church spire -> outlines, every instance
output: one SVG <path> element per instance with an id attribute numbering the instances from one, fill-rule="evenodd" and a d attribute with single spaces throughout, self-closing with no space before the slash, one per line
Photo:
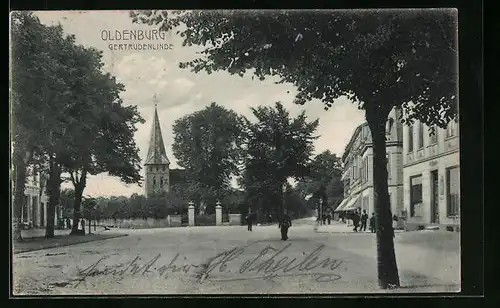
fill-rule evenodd
<path id="1" fill-rule="evenodd" d="M 157 109 L 157 99 L 155 94 L 154 99 L 155 107 L 152 128 L 150 138 L 149 147 L 145 165 L 154 164 L 158 165 L 161 164 L 165 164 L 169 165 L 170 163 L 167 157 L 163 140 L 161 130 Z"/>

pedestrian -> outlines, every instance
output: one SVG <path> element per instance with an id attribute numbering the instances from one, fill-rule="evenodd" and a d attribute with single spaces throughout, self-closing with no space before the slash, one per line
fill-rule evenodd
<path id="1" fill-rule="evenodd" d="M 332 224 L 331 223 L 332 217 L 331 213 L 328 213 L 327 216 L 328 225 Z"/>
<path id="2" fill-rule="evenodd" d="M 361 216 L 361 224 L 360 231 L 366 231 L 367 224 L 368 218 L 368 213 L 367 215 L 366 210 L 363 210 L 363 214 Z"/>
<path id="3" fill-rule="evenodd" d="M 358 229 L 360 220 L 360 216 L 357 210 L 356 210 L 353 215 L 353 216 L 352 220 L 353 218 L 354 231 L 357 232 L 358 232 Z"/>
<path id="4" fill-rule="evenodd" d="M 326 223 L 327 218 L 326 214 L 323 214 L 322 219 L 323 225 L 327 224 Z"/>
<path id="5" fill-rule="evenodd" d="M 246 217 L 248 229 L 248 231 L 252 231 L 253 218 L 253 214 L 251 213 L 249 213 Z"/>
<path id="6" fill-rule="evenodd" d="M 279 226 L 281 233 L 281 239 L 285 241 L 288 240 L 288 230 L 292 225 L 292 223 L 290 218 L 286 213 L 282 215 L 279 221 Z"/>
<path id="7" fill-rule="evenodd" d="M 398 225 L 398 218 L 396 214 L 394 214 L 392 218 L 393 218 L 392 221 L 393 237 L 396 235 L 394 234 L 396 229 L 397 229 Z"/>
<path id="8" fill-rule="evenodd" d="M 375 233 L 375 215 L 373 212 L 372 215 L 370 218 L 370 229 L 371 233 Z"/>

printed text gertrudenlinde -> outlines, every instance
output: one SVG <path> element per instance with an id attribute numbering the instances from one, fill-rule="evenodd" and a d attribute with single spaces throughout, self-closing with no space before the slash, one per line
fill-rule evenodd
<path id="1" fill-rule="evenodd" d="M 108 47 L 110 50 L 117 51 L 123 51 L 132 50 L 136 51 L 147 50 L 163 50 L 172 49 L 174 45 L 163 42 L 167 37 L 167 33 L 165 31 L 155 30 L 145 30 L 139 29 L 135 30 L 129 29 L 124 29 L 120 30 L 102 30 L 100 34 L 102 40 L 109 42 Z"/>

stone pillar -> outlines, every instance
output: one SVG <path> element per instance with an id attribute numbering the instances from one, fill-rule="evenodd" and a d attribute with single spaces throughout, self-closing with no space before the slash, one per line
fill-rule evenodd
<path id="1" fill-rule="evenodd" d="M 190 226 L 194 226 L 195 224 L 195 214 L 193 202 L 191 202 L 193 201 L 189 202 L 188 213 L 188 225 Z"/>
<path id="2" fill-rule="evenodd" d="M 216 210 L 216 225 L 218 226 L 222 225 L 222 209 L 221 205 L 219 201 L 217 201 Z"/>

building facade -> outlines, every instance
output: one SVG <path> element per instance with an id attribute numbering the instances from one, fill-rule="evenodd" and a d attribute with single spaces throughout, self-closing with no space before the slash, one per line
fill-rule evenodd
<path id="1" fill-rule="evenodd" d="M 436 134 L 430 134 L 427 126 L 418 122 L 410 126 L 404 126 L 403 131 L 404 138 L 403 147 L 404 206 L 407 219 L 407 229 L 425 228 L 430 225 L 446 228 L 460 228 L 460 186 L 459 131 L 457 122 L 451 121 L 446 129 L 436 128 Z"/>
<path id="2" fill-rule="evenodd" d="M 366 211 L 370 216 L 374 211 L 373 162 L 373 154 L 371 134 L 367 123 L 364 123 L 357 127 L 346 148 L 342 158 L 344 166 L 344 171 L 342 177 L 344 185 L 344 199 L 341 204 L 337 207 L 336 212 L 344 212 L 353 210 L 357 208 Z M 386 143 L 388 178 L 388 187 L 392 213 L 400 216 L 403 212 L 404 207 L 403 198 L 403 174 L 402 170 L 403 136 L 403 126 L 398 120 L 401 114 L 401 109 L 393 109 L 386 124 Z"/>
<path id="3" fill-rule="evenodd" d="M 47 224 L 47 207 L 48 199 L 45 188 L 46 186 L 46 177 L 30 168 L 27 173 L 22 208 L 21 217 L 21 221 L 26 228 L 44 228 Z M 60 206 L 56 206 L 54 221 L 54 225 L 57 226 L 58 219 L 62 217 L 62 209 Z M 14 200 L 15 185 L 17 184 L 13 180 L 12 193 L 12 204 Z M 17 172 L 17 168 L 13 167 L 14 172 Z"/>
<path id="4" fill-rule="evenodd" d="M 148 151 L 145 163 L 145 196 L 147 197 L 154 193 L 169 192 L 170 182 L 170 172 L 169 168 L 170 164 L 169 160 L 166 154 L 165 148 L 162 136 L 160 123 L 156 106 L 155 107 L 154 115 Z"/>

